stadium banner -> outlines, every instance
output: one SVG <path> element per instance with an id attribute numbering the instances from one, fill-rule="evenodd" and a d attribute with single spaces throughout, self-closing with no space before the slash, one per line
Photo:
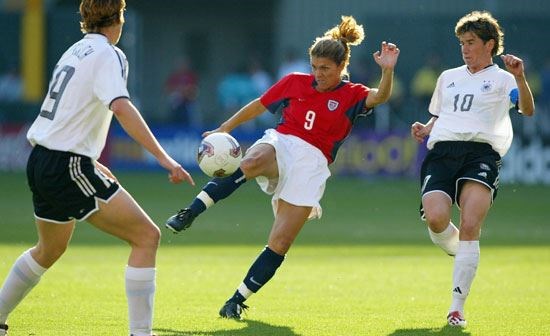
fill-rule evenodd
<path id="1" fill-rule="evenodd" d="M 426 152 L 425 144 L 417 144 L 407 132 L 374 133 L 367 130 L 354 130 L 338 152 L 337 160 L 330 167 L 333 175 L 370 177 L 417 178 L 420 166 Z M 504 159 L 500 174 L 501 183 L 550 184 L 550 142 L 537 137 L 524 141 L 517 136 Z M 153 156 L 144 150 L 124 132 L 118 123 L 114 122 L 105 148 L 100 160 L 115 171 L 142 170 L 162 170 Z M 197 150 L 201 139 L 202 130 L 194 130 L 173 126 L 152 126 L 152 131 L 170 155 L 192 173 L 200 172 L 196 161 Z M 26 124 L 0 124 L 0 172 L 17 171 L 24 171 L 31 148 L 26 138 L 26 133 L 30 125 Z M 244 151 L 262 136 L 262 132 L 250 132 L 235 130 L 232 134 L 240 143 Z"/>

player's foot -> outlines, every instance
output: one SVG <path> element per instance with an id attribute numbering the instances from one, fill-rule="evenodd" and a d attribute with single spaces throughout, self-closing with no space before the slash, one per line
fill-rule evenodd
<path id="1" fill-rule="evenodd" d="M 466 327 L 467 322 L 466 321 L 463 316 L 461 312 L 457 311 L 452 311 L 454 312 L 450 312 L 447 316 L 447 320 L 449 325 L 452 326 Z"/>
<path id="2" fill-rule="evenodd" d="M 0 324 L 0 336 L 2 336 L 9 335 L 7 334 L 8 326 L 7 324 Z"/>
<path id="3" fill-rule="evenodd" d="M 222 318 L 226 318 L 240 320 L 241 318 L 241 313 L 248 309 L 249 307 L 243 303 L 239 303 L 229 300 L 228 300 L 221 309 L 220 308 L 219 314 Z"/>
<path id="4" fill-rule="evenodd" d="M 165 226 L 169 229 L 174 233 L 177 233 L 190 227 L 192 223 L 196 217 L 189 208 L 185 208 L 178 211 L 178 213 L 172 216 L 166 221 Z"/>

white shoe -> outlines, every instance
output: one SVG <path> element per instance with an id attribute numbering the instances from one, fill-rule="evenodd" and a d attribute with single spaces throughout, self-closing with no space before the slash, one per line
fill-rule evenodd
<path id="1" fill-rule="evenodd" d="M 467 322 L 466 321 L 462 313 L 458 311 L 452 311 L 454 312 L 450 312 L 447 316 L 447 320 L 449 325 L 452 326 L 466 327 Z"/>

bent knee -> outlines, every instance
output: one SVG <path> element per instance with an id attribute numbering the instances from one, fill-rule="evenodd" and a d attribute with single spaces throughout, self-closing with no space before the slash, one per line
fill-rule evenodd
<path id="1" fill-rule="evenodd" d="M 33 249 L 32 255 L 36 262 L 40 265 L 45 268 L 49 268 L 64 254 L 67 249 L 68 245 L 66 244 L 39 244 Z"/>
<path id="2" fill-rule="evenodd" d="M 254 175 L 257 172 L 262 168 L 262 162 L 263 162 L 260 156 L 255 156 L 251 157 L 247 157 L 242 160 L 240 166 L 241 169 L 246 176 Z"/>
<path id="3" fill-rule="evenodd" d="M 130 238 L 129 243 L 132 245 L 143 248 L 150 248 L 154 249 L 158 248 L 160 243 L 161 233 L 158 227 L 153 224 L 148 225 L 144 225 L 142 229 L 136 231 L 136 233 Z"/>
<path id="4" fill-rule="evenodd" d="M 439 232 L 444 230 L 447 226 L 450 220 L 449 216 L 446 212 L 440 211 L 425 211 L 425 215 L 426 221 L 429 227 L 436 232 Z"/>

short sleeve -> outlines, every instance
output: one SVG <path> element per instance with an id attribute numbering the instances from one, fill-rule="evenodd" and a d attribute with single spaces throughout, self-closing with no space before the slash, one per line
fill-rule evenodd
<path id="1" fill-rule="evenodd" d="M 293 74 L 289 74 L 281 79 L 272 86 L 260 97 L 260 101 L 264 107 L 267 107 L 272 113 L 278 108 L 274 107 L 274 103 L 279 101 L 286 96 L 286 90 L 288 90 L 289 86 L 288 84 L 291 82 Z"/>
<path id="2" fill-rule="evenodd" d="M 428 110 L 431 115 L 435 116 L 439 116 L 441 111 L 442 98 L 442 94 L 441 89 L 443 78 L 443 74 L 441 74 L 438 78 L 429 106 Z"/>
<path id="3" fill-rule="evenodd" d="M 96 73 L 94 79 L 94 93 L 103 104 L 108 107 L 110 106 L 111 102 L 117 98 L 124 97 L 128 98 L 129 95 L 126 84 L 127 80 L 127 69 L 128 67 L 126 58 L 123 52 L 118 49 L 112 48 L 106 50 L 102 56 L 98 61 L 100 62 L 96 69 Z"/>
<path id="4" fill-rule="evenodd" d="M 517 87 L 517 84 L 513 76 L 507 76 L 505 87 L 505 91 L 507 94 L 510 100 L 510 109 L 515 108 L 513 109 L 519 110 L 519 91 Z"/>

